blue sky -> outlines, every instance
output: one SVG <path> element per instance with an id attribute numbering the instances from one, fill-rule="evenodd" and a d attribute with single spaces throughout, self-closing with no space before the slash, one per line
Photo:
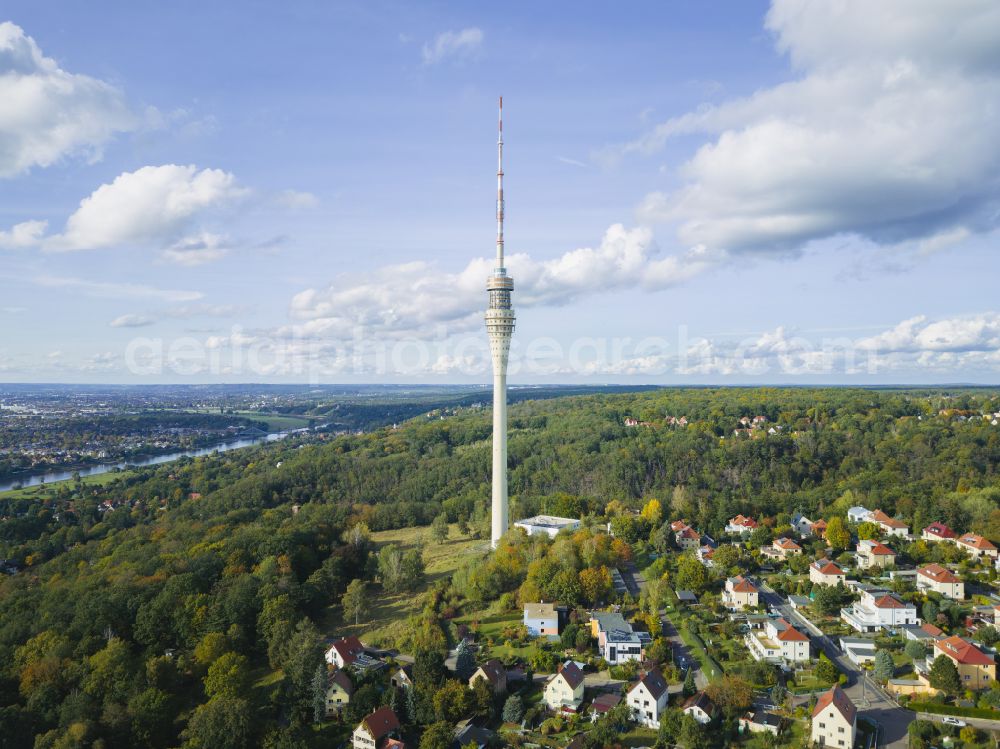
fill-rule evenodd
<path id="1" fill-rule="evenodd" d="M 778 1 L 636 3 L 624 14 L 599 3 L 449 3 L 118 3 L 6 2 L 0 38 L 0 381 L 154 381 L 480 382 L 489 379 L 482 311 L 493 240 L 496 96 L 505 95 L 507 242 L 518 317 L 510 382 L 520 382 L 997 382 L 1000 360 L 996 233 L 1000 212 L 1000 8 L 987 0 L 951 4 Z"/>

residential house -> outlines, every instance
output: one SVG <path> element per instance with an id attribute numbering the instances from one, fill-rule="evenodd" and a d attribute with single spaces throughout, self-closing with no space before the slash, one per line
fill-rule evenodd
<path id="1" fill-rule="evenodd" d="M 927 675 L 919 670 L 916 670 L 914 679 L 890 679 L 887 684 L 886 691 L 890 694 L 895 696 L 924 697 L 934 697 L 942 691 L 931 686 Z"/>
<path id="2" fill-rule="evenodd" d="M 750 533 L 758 527 L 758 523 L 753 519 L 740 514 L 729 520 L 725 529 L 726 533 L 742 535 Z"/>
<path id="3" fill-rule="evenodd" d="M 791 520 L 791 526 L 801 537 L 805 538 L 813 534 L 813 522 L 800 513 L 796 513 Z"/>
<path id="4" fill-rule="evenodd" d="M 882 568 L 894 565 L 896 560 L 896 553 L 889 547 L 876 540 L 860 540 L 856 549 L 857 566 L 863 569 Z"/>
<path id="5" fill-rule="evenodd" d="M 712 558 L 716 550 L 715 547 L 706 544 L 702 546 L 696 551 L 696 555 L 699 561 L 706 567 L 710 568 L 714 566 Z"/>
<path id="6" fill-rule="evenodd" d="M 584 699 L 584 675 L 581 669 L 572 661 L 567 661 L 558 667 L 557 673 L 552 675 L 546 684 L 543 697 L 546 705 L 551 709 L 556 711 L 577 712 Z"/>
<path id="7" fill-rule="evenodd" d="M 773 619 L 768 618 L 761 629 L 753 629 L 745 635 L 745 641 L 752 656 L 755 660 L 773 663 L 795 663 L 808 662 L 810 657 L 810 642 L 809 637 L 795 628 L 784 618 Z"/>
<path id="8" fill-rule="evenodd" d="M 854 745 L 857 734 L 857 709 L 838 684 L 822 695 L 817 702 L 812 714 L 811 739 L 813 744 L 822 747 L 835 747 L 845 749 L 851 749 Z"/>
<path id="9" fill-rule="evenodd" d="M 387 749 L 392 739 L 399 735 L 400 725 L 398 718 L 390 707 L 385 706 L 380 708 L 363 719 L 353 732 L 352 743 L 353 749 Z"/>
<path id="10" fill-rule="evenodd" d="M 630 661 L 641 661 L 644 657 L 644 643 L 650 639 L 648 633 L 634 632 L 630 627 L 626 630 L 610 630 L 604 634 L 603 643 L 600 648 L 601 657 L 610 665 L 618 665 Z"/>
<path id="11" fill-rule="evenodd" d="M 958 636 L 952 636 L 935 640 L 931 653 L 928 655 L 926 665 L 929 671 L 935 658 L 942 654 L 952 660 L 958 670 L 961 683 L 965 689 L 978 690 L 989 687 L 996 679 L 996 662 L 993 656 L 980 650 L 977 646 L 970 641 Z"/>
<path id="12" fill-rule="evenodd" d="M 685 520 L 676 520 L 671 522 L 670 526 L 671 532 L 676 533 L 684 528 L 688 527 L 688 522 Z"/>
<path id="13" fill-rule="evenodd" d="M 775 539 L 772 545 L 782 558 L 789 556 L 802 555 L 802 547 L 789 538 Z"/>
<path id="14" fill-rule="evenodd" d="M 909 528 L 907 524 L 893 518 L 889 516 L 881 510 L 876 510 L 871 515 L 869 521 L 878 524 L 888 536 L 908 537 L 909 533 Z"/>
<path id="15" fill-rule="evenodd" d="M 934 522 L 922 530 L 921 537 L 924 541 L 934 542 L 949 541 L 953 542 L 957 535 L 953 530 L 946 525 L 940 522 Z"/>
<path id="16" fill-rule="evenodd" d="M 997 547 L 988 540 L 981 536 L 971 533 L 966 533 L 954 540 L 955 544 L 969 553 L 977 561 L 984 557 L 996 560 L 998 555 Z"/>
<path id="17" fill-rule="evenodd" d="M 817 560 L 810 564 L 809 573 L 809 578 L 812 583 L 823 585 L 836 585 L 845 581 L 846 577 L 845 573 L 836 563 L 824 558 L 824 559 Z"/>
<path id="18" fill-rule="evenodd" d="M 929 623 L 925 623 L 921 625 L 907 625 L 900 628 L 905 639 L 920 642 L 929 647 L 937 639 L 942 636 L 942 630 Z"/>
<path id="19" fill-rule="evenodd" d="M 739 720 L 739 728 L 741 732 L 758 733 L 770 733 L 777 737 L 781 731 L 782 725 L 782 718 L 778 715 L 761 710 L 755 710 L 748 713 Z"/>
<path id="20" fill-rule="evenodd" d="M 932 590 L 948 598 L 956 600 L 961 600 L 965 599 L 964 583 L 962 579 L 946 568 L 937 563 L 933 563 L 917 570 L 917 589 L 921 591 Z"/>
<path id="21" fill-rule="evenodd" d="M 825 538 L 828 522 L 821 518 L 812 524 L 812 535 L 818 538 Z"/>
<path id="22" fill-rule="evenodd" d="M 841 618 L 859 632 L 875 632 L 881 629 L 891 629 L 920 623 L 915 605 L 904 601 L 894 593 L 879 589 L 863 590 L 861 600 L 852 604 L 850 608 L 841 609 Z"/>
<path id="23" fill-rule="evenodd" d="M 408 689 L 414 686 L 412 664 L 404 664 L 397 669 L 390 677 L 390 685 L 395 688 Z"/>
<path id="24" fill-rule="evenodd" d="M 700 724 L 705 725 L 711 722 L 717 714 L 717 709 L 715 705 L 705 692 L 699 691 L 687 699 L 682 708 L 684 713 L 690 715 Z"/>
<path id="25" fill-rule="evenodd" d="M 358 638 L 353 636 L 349 636 L 341 639 L 333 643 L 326 653 L 325 658 L 328 663 L 340 669 L 353 665 L 364 652 L 364 646 Z"/>
<path id="26" fill-rule="evenodd" d="M 553 635 L 558 636 L 560 632 L 559 612 L 553 603 L 539 602 L 541 603 L 524 603 L 523 623 L 530 635 L 534 636 Z"/>
<path id="27" fill-rule="evenodd" d="M 580 528 L 580 520 L 546 515 L 539 515 L 514 522 L 514 527 L 523 529 L 529 536 L 543 533 L 553 538 L 562 530 L 566 529 L 574 531 Z"/>
<path id="28" fill-rule="evenodd" d="M 689 527 L 685 527 L 676 532 L 674 537 L 676 545 L 681 549 L 685 551 L 697 549 L 701 546 L 701 534 Z"/>
<path id="29" fill-rule="evenodd" d="M 591 636 L 598 640 L 599 646 L 602 646 L 605 634 L 609 631 L 614 630 L 626 630 L 631 631 L 631 626 L 619 612 L 590 612 Z"/>
<path id="30" fill-rule="evenodd" d="M 810 600 L 808 597 L 791 594 L 788 597 L 788 603 L 793 610 L 799 610 L 806 607 L 810 604 Z"/>
<path id="31" fill-rule="evenodd" d="M 648 728 L 658 729 L 660 714 L 666 709 L 669 695 L 667 682 L 658 669 L 654 668 L 641 676 L 638 682 L 631 687 L 627 694 L 627 701 L 636 722 Z"/>
<path id="32" fill-rule="evenodd" d="M 759 591 L 748 579 L 741 576 L 727 578 L 722 597 L 723 603 L 728 609 L 739 611 L 746 607 L 755 608 L 759 605 Z"/>
<path id="33" fill-rule="evenodd" d="M 348 704 L 354 691 L 353 684 L 345 671 L 337 668 L 329 677 L 326 695 L 326 718 L 331 718 L 340 713 L 344 706 Z"/>
<path id="34" fill-rule="evenodd" d="M 492 730 L 477 725 L 468 719 L 459 723 L 456 727 L 455 734 L 455 740 L 451 746 L 457 749 L 468 749 L 471 747 L 475 749 L 485 749 L 490 746 L 495 744 L 495 739 L 496 735 Z"/>
<path id="35" fill-rule="evenodd" d="M 474 686 L 477 679 L 484 679 L 495 695 L 502 695 L 506 693 L 507 689 L 507 674 L 506 667 L 498 659 L 491 659 L 479 666 L 468 681 L 470 689 Z"/>
<path id="36" fill-rule="evenodd" d="M 849 522 L 857 524 L 867 521 L 873 513 L 862 506 L 854 506 L 847 511 L 847 518 Z"/>

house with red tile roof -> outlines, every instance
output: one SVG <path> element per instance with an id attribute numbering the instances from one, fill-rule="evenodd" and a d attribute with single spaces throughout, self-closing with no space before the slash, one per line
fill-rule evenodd
<path id="1" fill-rule="evenodd" d="M 880 526 L 887 535 L 905 537 L 909 535 L 909 526 L 901 521 L 894 519 L 881 510 L 876 510 L 869 516 L 869 521 L 875 523 Z"/>
<path id="2" fill-rule="evenodd" d="M 973 559 L 978 560 L 984 557 L 995 560 L 998 556 L 998 551 L 996 546 L 984 537 L 971 533 L 966 533 L 954 540 L 954 543 L 960 548 L 966 551 L 971 555 Z"/>
<path id="3" fill-rule="evenodd" d="M 789 556 L 802 555 L 802 547 L 789 538 L 774 539 L 772 546 L 779 554 L 783 558 Z"/>
<path id="4" fill-rule="evenodd" d="M 353 749 L 390 749 L 390 741 L 397 736 L 400 729 L 400 722 L 391 708 L 386 706 L 380 708 L 364 718 L 354 731 L 352 738 Z M 401 742 L 396 742 L 397 747 Z"/>
<path id="5" fill-rule="evenodd" d="M 813 711 L 811 723 L 811 737 L 813 744 L 825 747 L 835 747 L 839 749 L 852 749 L 857 736 L 857 708 L 839 685 L 835 685 L 819 698 Z"/>
<path id="6" fill-rule="evenodd" d="M 965 596 L 963 580 L 951 571 L 939 564 L 933 563 L 917 570 L 916 586 L 919 591 L 932 590 L 948 598 L 956 600 L 963 600 Z"/>
<path id="7" fill-rule="evenodd" d="M 841 610 L 841 618 L 859 632 L 876 632 L 882 629 L 893 629 L 908 625 L 918 625 L 920 621 L 914 604 L 904 601 L 894 593 L 878 589 L 867 589 L 862 591 L 861 600 Z"/>
<path id="8" fill-rule="evenodd" d="M 889 547 L 876 540 L 860 540 L 856 549 L 856 558 L 859 567 L 863 569 L 869 569 L 874 567 L 883 568 L 894 565 L 896 560 L 896 553 Z"/>
<path id="9" fill-rule="evenodd" d="M 810 564 L 809 573 L 810 581 L 815 584 L 824 585 L 836 585 L 842 582 L 846 579 L 846 575 L 840 566 L 825 558 L 817 560 Z"/>
<path id="10" fill-rule="evenodd" d="M 364 647 L 360 640 L 356 637 L 350 636 L 334 642 L 327 651 L 325 657 L 327 662 L 339 668 L 344 668 L 353 664 L 364 651 Z"/>
<path id="11" fill-rule="evenodd" d="M 965 689 L 977 690 L 988 688 L 996 679 L 996 662 L 994 658 L 980 649 L 970 641 L 957 636 L 946 637 L 935 641 L 931 652 L 927 658 L 927 668 L 930 669 L 935 658 L 943 655 L 949 658 L 955 665 L 959 673 L 960 681 Z"/>
<path id="12" fill-rule="evenodd" d="M 957 537 L 956 533 L 946 525 L 940 522 L 934 522 L 922 530 L 921 536 L 922 540 L 931 542 L 952 541 Z"/>
<path id="13" fill-rule="evenodd" d="M 746 607 L 755 608 L 759 605 L 759 592 L 756 586 L 746 578 L 742 576 L 727 579 L 722 597 L 723 604 L 729 609 L 739 611 Z"/>
<path id="14" fill-rule="evenodd" d="M 725 529 L 725 533 L 742 535 L 750 533 L 758 527 L 758 523 L 753 519 L 740 514 L 729 520 Z"/>

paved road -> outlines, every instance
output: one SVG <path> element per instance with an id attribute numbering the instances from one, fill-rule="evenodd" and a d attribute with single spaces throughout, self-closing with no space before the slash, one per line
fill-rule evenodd
<path id="1" fill-rule="evenodd" d="M 995 720 L 975 718 L 959 717 L 959 720 L 982 730 L 995 731 L 1000 731 L 1000 719 Z M 916 716 L 922 720 L 926 720 L 941 723 L 946 716 L 937 714 L 920 713 Z"/>
<path id="2" fill-rule="evenodd" d="M 662 635 L 670 644 L 674 662 L 680 666 L 683 662 L 685 667 L 694 668 L 695 682 L 698 689 L 704 689 L 708 684 L 708 679 L 702 671 L 698 662 L 689 648 L 685 645 L 672 621 L 667 617 L 665 611 L 661 610 L 661 617 Z"/>
<path id="3" fill-rule="evenodd" d="M 908 745 L 907 727 L 915 718 L 914 713 L 901 708 L 855 664 L 843 655 L 834 642 L 817 628 L 813 623 L 793 609 L 770 587 L 762 582 L 761 588 L 765 601 L 788 620 L 801 626 L 811 633 L 813 646 L 823 651 L 849 679 L 845 691 L 858 708 L 859 716 L 873 720 L 880 725 L 879 746 L 889 749 L 905 749 Z"/>

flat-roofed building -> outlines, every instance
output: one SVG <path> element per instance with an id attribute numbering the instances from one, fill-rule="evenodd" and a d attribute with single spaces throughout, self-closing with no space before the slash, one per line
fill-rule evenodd
<path id="1" fill-rule="evenodd" d="M 580 520 L 547 515 L 538 515 L 514 522 L 515 527 L 523 529 L 529 536 L 542 533 L 554 538 L 560 531 L 566 529 L 574 531 L 580 528 Z"/>

